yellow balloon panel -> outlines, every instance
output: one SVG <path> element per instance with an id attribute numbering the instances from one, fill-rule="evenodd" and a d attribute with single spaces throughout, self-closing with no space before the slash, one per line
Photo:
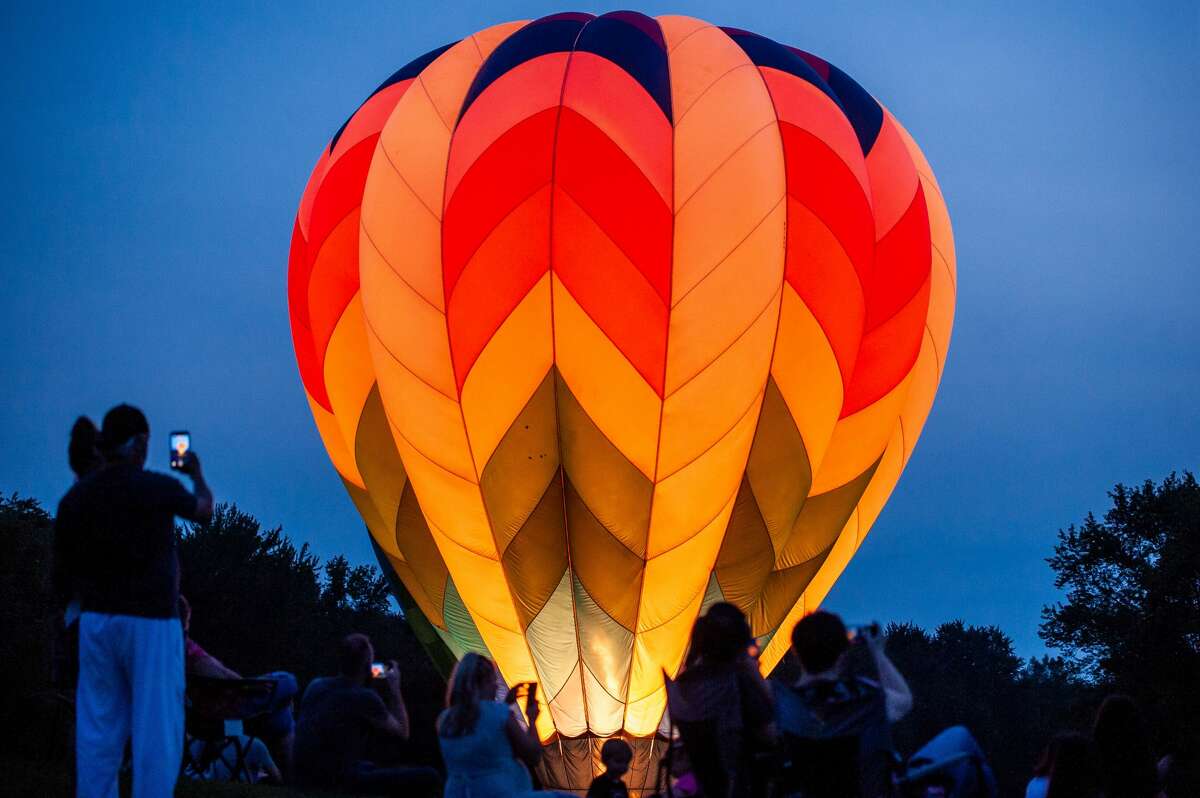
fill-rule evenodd
<path id="1" fill-rule="evenodd" d="M 302 380 L 325 447 L 390 566 L 451 651 L 487 650 L 507 681 L 541 682 L 540 738 L 655 734 L 666 706 L 662 675 L 678 672 L 699 609 L 723 596 L 748 613 L 756 635 L 771 636 L 761 661 L 768 670 L 785 653 L 791 624 L 820 604 L 881 512 L 923 428 L 942 375 L 953 319 L 956 276 L 950 219 L 931 169 L 910 136 L 868 93 L 824 60 L 753 35 L 691 18 L 569 14 L 495 26 L 409 63 L 368 98 L 322 155 L 301 201 L 289 265 L 289 308 Z M 590 772 L 594 750 L 574 749 L 559 764 L 567 781 Z"/>

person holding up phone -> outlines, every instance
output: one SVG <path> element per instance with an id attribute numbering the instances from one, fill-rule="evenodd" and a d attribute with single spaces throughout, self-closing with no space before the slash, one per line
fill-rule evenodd
<path id="1" fill-rule="evenodd" d="M 535 727 L 540 712 L 537 700 L 537 683 L 520 683 L 509 690 L 503 702 L 495 701 L 500 680 L 495 667 L 489 659 L 473 652 L 465 655 L 455 667 L 447 686 L 446 707 L 437 720 L 439 743 L 447 770 L 444 798 L 474 798 L 478 796 L 493 796 L 497 798 L 536 798 L 540 796 L 558 796 L 568 798 L 567 794 L 546 791 L 534 792 L 530 771 L 541 759 L 542 747 Z M 518 717 L 520 699 L 525 699 L 525 724 Z"/>
<path id="2" fill-rule="evenodd" d="M 182 759 L 184 671 L 182 630 L 178 614 L 179 570 L 174 519 L 203 522 L 213 515 L 213 498 L 194 452 L 187 452 L 180 469 L 192 479 L 194 490 L 189 492 L 174 478 L 145 469 L 151 430 L 143 413 L 130 405 L 118 405 L 105 415 L 96 444 L 103 461 L 80 478 L 61 500 L 55 520 L 54 559 L 60 589 L 80 600 L 79 671 L 76 701 L 77 796 L 115 796 L 118 774 L 127 740 L 132 737 L 134 795 L 171 795 Z"/>
<path id="3" fill-rule="evenodd" d="M 441 777 L 433 768 L 404 766 L 372 759 L 379 741 L 390 739 L 408 740 L 409 720 L 400 690 L 400 669 L 395 661 L 375 662 L 373 645 L 367 635 L 354 633 L 343 639 L 338 648 L 339 675 L 314 679 L 304 693 L 298 713 L 294 750 L 294 770 L 298 787 L 374 795 L 401 795 L 413 798 L 440 795 Z"/>

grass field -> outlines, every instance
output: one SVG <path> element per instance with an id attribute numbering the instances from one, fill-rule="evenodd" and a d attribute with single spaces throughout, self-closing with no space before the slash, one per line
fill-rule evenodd
<path id="1" fill-rule="evenodd" d="M 40 798 L 70 798 L 72 794 L 69 776 L 60 769 L 48 766 L 43 763 L 18 759 L 0 758 L 0 794 L 16 796 L 36 796 Z M 301 792 L 288 787 L 260 785 L 214 784 L 181 779 L 175 792 L 176 798 L 286 798 L 290 796 L 303 796 L 307 798 L 343 798 L 329 793 Z"/>

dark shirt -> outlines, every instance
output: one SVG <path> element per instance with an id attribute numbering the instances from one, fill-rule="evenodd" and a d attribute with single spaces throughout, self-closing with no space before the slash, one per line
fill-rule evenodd
<path id="1" fill-rule="evenodd" d="M 776 706 L 779 727 L 789 759 L 796 766 L 782 777 L 786 790 L 816 797 L 851 795 L 873 796 L 886 794 L 890 784 L 891 742 L 885 695 L 879 684 L 863 677 L 849 677 L 833 680 L 815 680 L 798 687 L 776 681 L 772 691 Z M 855 789 L 847 793 L 848 774 L 858 774 Z"/>
<path id="2" fill-rule="evenodd" d="M 178 618 L 179 574 L 174 517 L 191 518 L 195 512 L 197 499 L 175 479 L 128 463 L 100 468 L 75 484 L 60 502 L 55 522 L 55 582 L 61 598 L 79 597 L 82 611 L 156 618 Z"/>
<path id="3" fill-rule="evenodd" d="M 774 709 L 764 681 L 758 674 L 756 664 L 739 663 L 701 663 L 683 672 L 678 680 L 681 695 L 689 705 L 690 714 L 706 718 L 716 718 L 722 728 L 749 730 L 750 734 L 760 733 L 773 721 Z"/>
<path id="4" fill-rule="evenodd" d="M 345 786 L 355 762 L 367 761 L 374 732 L 385 724 L 390 713 L 379 694 L 371 689 L 339 676 L 315 679 L 306 689 L 299 708 L 293 755 L 297 781 L 300 786 L 327 789 Z"/>
<path id="5" fill-rule="evenodd" d="M 754 757 L 768 742 L 768 731 L 773 718 L 773 708 L 768 690 L 753 661 L 742 660 L 734 663 L 700 663 L 685 670 L 668 690 L 669 710 L 680 731 L 696 776 L 706 794 L 747 796 L 753 793 L 755 773 Z"/>
<path id="6" fill-rule="evenodd" d="M 614 778 L 605 773 L 596 777 L 589 787 L 586 798 L 628 798 L 628 791 L 625 783 L 618 778 Z"/>

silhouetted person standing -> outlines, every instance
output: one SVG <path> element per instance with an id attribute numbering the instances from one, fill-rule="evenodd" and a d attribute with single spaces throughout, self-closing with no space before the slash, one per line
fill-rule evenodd
<path id="1" fill-rule="evenodd" d="M 119 405 L 105 415 L 97 444 L 105 463 L 82 477 L 60 501 L 55 524 L 55 571 L 61 589 L 80 598 L 79 678 L 76 696 L 77 795 L 116 798 L 117 776 L 127 739 L 132 736 L 134 797 L 171 796 L 182 759 L 184 670 L 182 630 L 177 611 L 179 576 L 174 518 L 202 521 L 212 517 L 213 501 L 194 452 L 186 455 L 183 470 L 194 481 L 194 495 L 172 477 L 144 470 L 150 431 L 143 413 L 129 405 Z"/>

